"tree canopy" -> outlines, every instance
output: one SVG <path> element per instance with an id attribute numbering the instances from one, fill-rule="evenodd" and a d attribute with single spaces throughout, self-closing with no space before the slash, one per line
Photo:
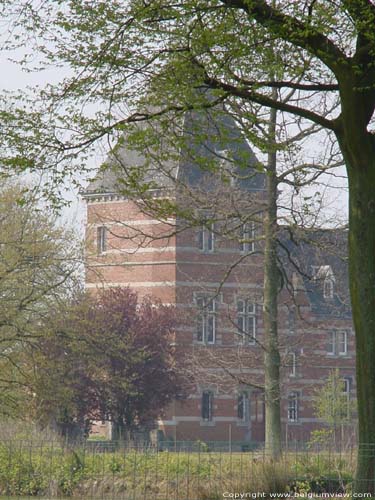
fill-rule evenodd
<path id="1" fill-rule="evenodd" d="M 178 323 L 174 309 L 146 298 L 140 301 L 136 293 L 127 288 L 102 290 L 96 297 L 83 297 L 75 304 L 68 304 L 66 309 L 60 312 L 60 316 L 51 318 L 50 333 L 39 352 L 35 354 L 36 371 L 35 386 L 35 414 L 40 423 L 57 425 L 61 432 L 75 435 L 78 430 L 87 431 L 94 420 L 106 420 L 112 422 L 115 438 L 123 438 L 136 430 L 151 429 L 167 405 L 175 398 L 183 398 L 185 385 L 178 359 L 174 354 L 173 342 L 175 329 Z"/>
<path id="2" fill-rule="evenodd" d="M 25 194 L 25 188 L 15 183 L 4 187 L 0 192 L 0 300 L 0 412 L 4 415 L 18 415 L 21 407 L 22 400 L 28 397 L 29 366 L 31 349 L 39 346 L 44 334 L 42 326 L 51 309 L 69 296 L 77 281 L 80 253 L 72 231 L 66 230 L 58 226 L 55 219 L 39 205 L 33 193 Z"/>

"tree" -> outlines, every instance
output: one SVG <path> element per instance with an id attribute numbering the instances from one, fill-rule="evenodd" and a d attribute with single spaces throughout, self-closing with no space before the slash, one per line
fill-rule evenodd
<path id="1" fill-rule="evenodd" d="M 32 346 L 28 349 L 28 368 L 29 378 L 28 382 L 29 390 L 33 397 L 28 399 L 28 412 L 34 422 L 42 429 L 53 429 L 66 439 L 74 441 L 88 434 L 90 429 L 92 420 L 101 418 L 98 413 L 99 403 L 95 389 L 84 357 L 85 349 L 84 336 L 80 336 L 81 331 L 78 326 L 79 321 L 88 316 L 89 303 L 81 292 L 51 306 L 43 321 L 43 336 L 37 344 Z"/>
<path id="2" fill-rule="evenodd" d="M 173 308 L 165 306 L 146 298 L 139 302 L 137 294 L 126 287 L 102 291 L 97 297 L 88 297 L 68 306 L 60 321 L 52 320 L 51 334 L 40 351 L 36 363 L 36 380 L 38 389 L 35 400 L 38 420 L 47 423 L 55 422 L 62 433 L 74 437 L 77 428 L 87 432 L 93 420 L 108 420 L 113 423 L 114 439 L 123 439 L 132 435 L 133 431 L 151 428 L 164 409 L 172 400 L 183 396 L 184 382 L 178 367 L 179 360 L 174 356 L 173 338 L 177 320 Z"/>
<path id="3" fill-rule="evenodd" d="M 316 415 L 331 427 L 333 433 L 334 445 L 336 446 L 337 429 L 341 429 L 341 446 L 343 445 L 344 437 L 344 426 L 352 422 L 354 414 L 354 407 L 353 402 L 350 398 L 350 381 L 342 378 L 338 369 L 332 370 L 324 386 L 316 391 L 314 406 Z"/>
<path id="4" fill-rule="evenodd" d="M 269 147 L 266 174 L 267 206 L 266 214 L 264 223 L 265 245 L 264 253 L 265 257 L 264 266 L 264 308 L 265 346 L 265 386 L 266 416 L 265 423 L 266 443 L 271 449 L 271 456 L 277 459 L 281 453 L 281 412 L 280 405 L 281 401 L 280 386 L 280 357 L 278 333 L 278 296 L 280 288 L 280 274 L 277 257 L 277 234 L 278 230 L 277 215 L 277 205 L 278 195 L 276 135 L 277 117 L 276 110 L 272 109 L 270 114 L 269 127 Z"/>
<path id="5" fill-rule="evenodd" d="M 31 139 L 33 157 L 51 163 L 52 158 L 66 156 L 72 160 L 74 150 L 81 150 L 111 132 L 121 131 L 128 120 L 141 120 L 150 116 L 150 111 L 138 112 L 128 117 L 120 115 L 118 104 L 130 99 L 137 103 L 147 100 L 160 104 L 160 93 L 152 90 L 162 88 L 165 108 L 177 112 L 208 103 L 193 100 L 191 89 L 203 83 L 217 90 L 217 100 L 229 98 L 250 102 L 279 110 L 320 126 L 335 137 L 346 164 L 349 183 L 349 241 L 350 285 L 353 315 L 357 339 L 357 380 L 359 419 L 359 450 L 356 489 L 374 491 L 373 483 L 365 484 L 375 474 L 375 457 L 367 458 L 363 446 L 375 444 L 375 371 L 371 368 L 375 352 L 375 312 L 373 306 L 375 298 L 375 268 L 374 197 L 375 189 L 374 158 L 375 142 L 372 125 L 375 104 L 374 33 L 375 6 L 372 0 L 313 1 L 307 2 L 252 0 L 223 0 L 210 2 L 188 1 L 176 5 L 161 1 L 147 4 L 135 1 L 128 5 L 112 2 L 105 5 L 99 2 L 86 9 L 84 4 L 72 2 L 60 13 L 55 3 L 48 3 L 43 15 L 54 28 L 52 45 L 41 46 L 47 58 L 68 64 L 75 74 L 58 90 L 51 89 L 48 95 L 53 110 L 61 109 L 61 100 L 70 105 L 71 116 L 63 115 L 41 151 Z M 106 109 L 94 119 L 83 115 L 81 104 L 92 100 L 109 103 Z M 286 93 L 294 88 L 298 93 L 293 105 L 272 97 L 270 90 L 275 87 Z M 23 110 L 15 109 L 6 114 L 10 122 L 30 127 L 31 121 L 25 120 Z M 38 11 L 32 11 L 32 3 L 27 14 L 27 26 L 39 14 L 36 27 L 43 36 L 46 32 Z M 48 129 L 40 113 L 31 115 L 38 128 L 37 140 L 42 130 Z M 275 58 L 271 49 L 276 42 L 284 56 Z M 62 129 L 71 131 L 67 140 L 58 132 Z M 269 80 L 269 67 L 274 68 L 275 79 Z M 23 145 L 20 149 L 21 159 L 28 156 Z M 82 139 L 82 123 L 86 121 L 86 134 Z M 337 112 L 330 112 L 336 103 L 340 106 Z M 14 138 L 16 127 L 11 129 L 10 138 Z M 79 133 L 75 133 L 76 123 L 80 123 Z M 139 86 L 140 81 L 145 82 L 144 91 Z"/>
<path id="6" fill-rule="evenodd" d="M 0 293 L 1 297 L 0 310 L 0 376 L 1 398 L 0 411 L 3 415 L 20 416 L 24 404 L 31 396 L 29 384 L 31 359 L 30 350 L 39 346 L 44 336 L 43 323 L 51 307 L 68 296 L 76 281 L 79 262 L 78 246 L 72 231 L 61 229 L 53 216 L 39 206 L 36 194 L 26 194 L 23 186 L 19 184 L 4 185 L 0 193 Z"/>

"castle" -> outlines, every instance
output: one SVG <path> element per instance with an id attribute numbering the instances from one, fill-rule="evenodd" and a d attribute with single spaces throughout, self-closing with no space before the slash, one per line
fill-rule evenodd
<path id="1" fill-rule="evenodd" d="M 265 205 L 265 176 L 255 155 L 232 118 L 223 112 L 208 113 L 187 112 L 183 119 L 184 149 L 179 146 L 177 154 L 165 159 L 133 149 L 124 140 L 83 193 L 87 206 L 87 261 L 86 286 L 90 291 L 102 287 L 130 286 L 141 296 L 150 295 L 178 308 L 182 322 L 175 335 L 176 350 L 184 353 L 191 386 L 188 399 L 174 402 L 157 423 L 160 435 L 171 441 L 229 441 L 235 443 L 261 443 L 264 439 L 263 345 L 264 328 L 262 319 L 263 273 L 262 215 Z M 279 259 L 281 269 L 278 322 L 281 363 L 282 422 L 284 437 L 287 441 L 308 440 L 311 431 L 323 425 L 314 415 L 313 400 L 333 369 L 338 368 L 344 384 L 343 389 L 348 400 L 355 398 L 355 345 L 348 295 L 344 232 L 324 230 L 312 232 L 307 241 L 305 233 L 291 235 L 289 228 L 281 228 L 277 236 L 280 242 Z M 148 187 L 135 196 L 129 196 L 122 180 L 135 175 Z"/>

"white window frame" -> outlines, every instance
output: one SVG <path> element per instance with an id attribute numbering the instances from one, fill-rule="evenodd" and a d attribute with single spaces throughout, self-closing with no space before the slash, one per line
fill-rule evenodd
<path id="1" fill-rule="evenodd" d="M 245 423 L 250 421 L 250 400 L 248 391 L 240 391 L 238 395 L 237 402 L 237 417 L 240 421 Z M 240 405 L 242 405 L 242 416 L 240 416 Z"/>
<path id="2" fill-rule="evenodd" d="M 229 184 L 231 187 L 235 187 L 237 182 L 237 177 L 235 171 L 235 165 L 233 161 L 231 151 L 227 149 L 222 149 L 224 150 L 219 150 L 215 151 L 215 152 L 219 158 L 219 165 L 221 170 L 223 174 L 229 176 Z"/>
<path id="3" fill-rule="evenodd" d="M 349 396 L 350 394 L 350 389 L 351 381 L 349 377 L 343 377 L 343 382 L 344 386 L 343 391 L 344 394 Z"/>
<path id="4" fill-rule="evenodd" d="M 217 317 L 217 299 L 207 296 L 199 295 L 195 298 L 195 302 L 198 309 L 197 322 L 197 341 L 203 344 L 208 344 L 213 345 L 216 341 Z"/>
<path id="5" fill-rule="evenodd" d="M 97 252 L 99 255 L 104 253 L 107 249 L 107 228 L 104 226 L 98 226 L 97 229 Z"/>
<path id="6" fill-rule="evenodd" d="M 334 280 L 331 278 L 333 277 L 326 277 L 323 282 L 323 297 L 326 299 L 332 299 L 334 295 Z"/>
<path id="7" fill-rule="evenodd" d="M 200 225 L 198 236 L 198 240 L 199 250 L 204 253 L 213 253 L 215 250 L 215 222 L 211 222 L 208 227 L 204 224 Z"/>
<path id="8" fill-rule="evenodd" d="M 254 242 L 255 234 L 255 226 L 254 222 L 247 222 L 241 224 L 240 229 L 239 245 L 241 253 L 245 254 L 249 253 L 253 253 L 255 249 L 255 240 Z"/>
<path id="9" fill-rule="evenodd" d="M 289 376 L 292 377 L 296 377 L 297 373 L 297 353 L 293 351 L 289 353 L 290 365 L 289 363 L 290 371 Z"/>
<path id="10" fill-rule="evenodd" d="M 333 330 L 329 332 L 330 340 L 329 344 L 330 348 L 327 351 L 328 355 L 333 356 L 346 356 L 348 353 L 348 332 L 345 330 Z M 341 335 L 343 335 L 343 340 L 339 340 Z M 343 349 L 341 348 L 343 345 Z"/>
<path id="11" fill-rule="evenodd" d="M 236 301 L 237 315 L 237 326 L 239 338 L 241 339 L 241 343 L 250 345 L 254 345 L 256 342 L 256 328 L 257 324 L 256 319 L 256 304 L 248 299 L 243 298 L 239 297 Z M 241 310 L 240 308 L 240 304 L 242 304 Z"/>
<path id="12" fill-rule="evenodd" d="M 328 340 L 327 354 L 332 356 L 336 355 L 336 333 L 333 329 L 332 331 L 328 332 L 329 339 Z"/>
<path id="13" fill-rule="evenodd" d="M 288 398 L 287 416 L 288 422 L 292 422 L 292 423 L 300 421 L 299 420 L 299 401 L 300 397 L 299 393 L 294 391 L 294 392 L 289 393 Z"/>
<path id="14" fill-rule="evenodd" d="M 343 356 L 347 355 L 348 351 L 348 338 L 347 331 L 343 330 L 339 330 L 336 332 L 337 344 L 337 352 L 338 356 Z M 342 343 L 338 337 L 341 335 L 343 335 L 343 341 Z M 344 345 L 344 349 L 342 350 L 340 350 L 340 345 Z"/>

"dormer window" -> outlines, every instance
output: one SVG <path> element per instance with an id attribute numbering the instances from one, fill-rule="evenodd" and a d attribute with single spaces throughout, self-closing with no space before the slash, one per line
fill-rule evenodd
<path id="1" fill-rule="evenodd" d="M 206 253 L 210 253 L 214 251 L 214 242 L 215 238 L 214 229 L 214 224 L 212 223 L 207 226 L 203 225 L 199 228 L 198 241 L 199 248 L 202 252 Z"/>
<path id="2" fill-rule="evenodd" d="M 231 156 L 231 152 L 225 148 L 224 150 L 220 150 L 216 151 L 216 155 L 218 156 L 219 160 L 219 164 L 223 180 L 229 181 L 229 186 L 234 187 L 236 183 L 237 177 L 234 170 L 234 164 Z"/>
<path id="3" fill-rule="evenodd" d="M 332 270 L 331 266 L 327 265 L 321 266 L 313 266 L 313 277 L 314 281 L 319 281 L 322 285 L 323 297 L 326 299 L 331 299 L 334 297 L 334 293 L 335 277 Z"/>
<path id="4" fill-rule="evenodd" d="M 334 290 L 334 282 L 332 278 L 328 277 L 324 279 L 323 286 L 323 295 L 325 299 L 329 299 L 333 298 Z"/>

